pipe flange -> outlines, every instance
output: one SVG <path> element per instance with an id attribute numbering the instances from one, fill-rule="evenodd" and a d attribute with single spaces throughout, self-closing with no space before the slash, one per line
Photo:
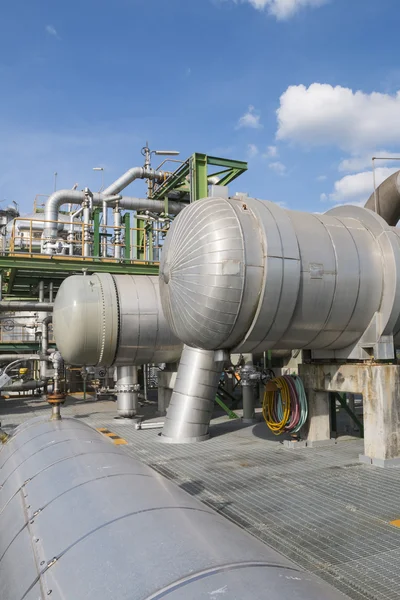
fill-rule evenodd
<path id="1" fill-rule="evenodd" d="M 53 393 L 47 395 L 47 402 L 51 405 L 63 405 L 66 399 L 66 394 L 64 393 Z"/>
<path id="2" fill-rule="evenodd" d="M 134 387 L 136 387 L 132 384 L 117 384 L 115 387 L 117 393 L 130 393 L 135 391 Z"/>

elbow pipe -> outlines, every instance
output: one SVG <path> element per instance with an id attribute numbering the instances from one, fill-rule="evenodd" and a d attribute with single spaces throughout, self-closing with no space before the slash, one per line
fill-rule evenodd
<path id="1" fill-rule="evenodd" d="M 44 238 L 56 239 L 58 231 L 58 222 L 59 211 L 62 205 L 70 203 L 77 204 L 82 204 L 85 198 L 85 192 L 74 190 L 59 190 L 51 195 L 48 199 L 45 207 L 44 216 L 45 225 L 44 232 Z M 141 211 L 150 210 L 156 212 L 164 212 L 165 206 L 163 201 L 131 197 L 121 197 L 114 193 L 107 191 L 114 188 L 111 186 L 102 193 L 94 193 L 92 196 L 93 205 L 101 207 L 104 201 L 110 206 L 114 206 L 118 202 L 120 209 Z M 170 201 L 168 205 L 169 214 L 175 215 L 185 208 L 186 204 L 178 202 Z M 147 178 L 152 172 L 155 176 L 150 178 L 156 179 L 161 178 L 161 172 L 157 172 L 140 168 L 144 173 Z M 120 185 L 116 185 L 116 189 L 120 188 Z M 126 185 L 133 181 L 132 178 Z M 127 186 L 123 185 L 121 189 Z M 121 180 L 126 176 L 122 176 Z"/>
<path id="2" fill-rule="evenodd" d="M 140 179 L 161 180 L 166 179 L 167 175 L 165 172 L 159 171 L 154 171 L 153 169 L 145 167 L 135 167 L 130 169 L 115 181 L 103 191 L 104 195 L 118 194 L 135 180 Z"/>
<path id="3" fill-rule="evenodd" d="M 376 212 L 391 226 L 396 226 L 400 218 L 400 171 L 397 171 L 385 180 L 376 190 L 370 197 L 365 205 L 366 208 Z"/>

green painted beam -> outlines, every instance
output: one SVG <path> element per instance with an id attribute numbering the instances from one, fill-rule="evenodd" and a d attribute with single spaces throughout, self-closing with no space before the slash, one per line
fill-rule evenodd
<path id="1" fill-rule="evenodd" d="M 20 343 L 0 343 L 0 354 L 5 352 L 16 351 L 14 352 L 29 351 L 36 352 L 40 350 L 40 345 L 34 342 L 30 343 L 28 342 L 22 342 Z M 51 343 L 50 342 L 49 347 L 55 348 L 55 344 Z"/>
<path id="2" fill-rule="evenodd" d="M 207 157 L 205 154 L 195 153 L 190 160 L 191 179 L 190 184 L 191 189 L 190 192 L 190 198 L 191 202 L 199 200 L 208 196 L 208 170 Z"/>
<path id="3" fill-rule="evenodd" d="M 209 165 L 219 166 L 232 169 L 238 169 L 244 171 L 248 170 L 248 164 L 247 162 L 230 159 L 221 158 L 217 157 L 207 156 L 207 161 Z"/>
<path id="4" fill-rule="evenodd" d="M 125 258 L 126 258 L 130 259 L 131 255 L 131 239 L 130 234 L 131 236 L 130 227 L 130 212 L 126 212 L 123 218 L 125 230 Z"/>
<path id="5" fill-rule="evenodd" d="M 94 255 L 95 257 L 99 257 L 101 253 L 100 250 L 100 210 L 101 209 L 97 208 L 94 211 L 93 219 L 94 233 L 93 242 L 94 240 Z"/>
<path id="6" fill-rule="evenodd" d="M 111 260 L 103 260 L 90 257 L 77 260 L 73 260 L 58 256 L 48 256 L 43 255 L 30 257 L 20 256 L 0 256 L 0 269 L 27 269 L 32 273 L 33 271 L 50 272 L 79 273 L 85 270 L 90 273 L 97 272 L 102 272 L 118 274 L 128 273 L 129 274 L 158 274 L 159 266 L 157 263 L 130 263 L 130 261 L 117 263 Z"/>

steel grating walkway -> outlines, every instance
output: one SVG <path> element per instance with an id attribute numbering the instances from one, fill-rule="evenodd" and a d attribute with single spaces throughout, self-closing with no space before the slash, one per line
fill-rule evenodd
<path id="1" fill-rule="evenodd" d="M 192 445 L 178 445 L 160 444 L 158 438 L 159 429 L 136 431 L 131 424 L 114 419 L 115 405 L 111 402 L 76 402 L 63 407 L 64 416 L 74 416 L 97 428 L 104 427 L 128 441 L 121 449 L 147 464 L 205 503 L 209 505 L 306 569 L 315 573 L 355 600 L 400 600 L 400 530 L 389 523 L 400 518 L 400 469 L 380 469 L 358 463 L 358 455 L 363 449 L 362 441 L 342 438 L 337 445 L 310 449 L 289 450 L 283 447 L 276 438 L 272 438 L 263 423 L 246 427 L 224 418 L 214 419 L 212 427 L 213 437 L 209 441 Z M 1 425 L 11 428 L 30 417 L 50 409 L 42 403 L 16 400 L 0 401 Z"/>

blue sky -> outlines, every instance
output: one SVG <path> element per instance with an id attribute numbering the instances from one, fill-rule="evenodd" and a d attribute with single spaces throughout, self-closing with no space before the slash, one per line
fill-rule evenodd
<path id="1" fill-rule="evenodd" d="M 0 200 L 17 201 L 23 210 L 28 211 L 36 194 L 50 194 L 53 188 L 53 172 L 58 172 L 58 188 L 87 185 L 95 191 L 100 185 L 100 175 L 91 169 L 103 165 L 107 184 L 128 168 L 142 163 L 140 149 L 148 138 L 151 147 L 179 149 L 183 158 L 196 151 L 249 161 L 249 171 L 231 188 L 299 210 L 323 211 L 340 202 L 364 203 L 372 190 L 370 159 L 375 154 L 397 156 L 400 151 L 400 70 L 395 48 L 400 24 L 399 0 L 157 0 L 92 0 L 46 1 L 10 0 L 2 2 L 0 25 Z M 380 161 L 377 170 L 378 182 L 396 169 L 396 162 Z M 138 181 L 126 193 L 144 195 L 144 184 Z"/>

